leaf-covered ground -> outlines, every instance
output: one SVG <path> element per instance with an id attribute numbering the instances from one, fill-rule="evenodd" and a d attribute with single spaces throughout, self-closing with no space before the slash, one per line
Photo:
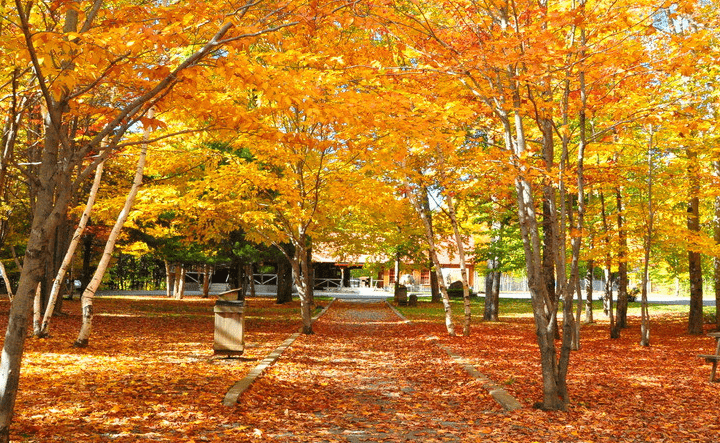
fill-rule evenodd
<path id="1" fill-rule="evenodd" d="M 300 337 L 264 377 L 260 378 L 243 397 L 238 409 L 239 419 L 267 439 L 282 441 L 397 441 L 405 438 L 420 441 L 452 441 L 462 437 L 480 440 L 492 430 L 486 426 L 485 417 L 503 415 L 500 408 L 483 390 L 480 382 L 472 379 L 416 327 L 404 324 L 384 303 L 355 303 L 336 301 L 314 327 L 315 335 Z"/>
<path id="2" fill-rule="evenodd" d="M 447 337 L 437 307 L 402 310 L 414 323 L 405 324 L 383 304 L 358 304 L 336 301 L 314 326 L 315 335 L 301 337 L 252 385 L 234 409 L 221 406 L 221 399 L 230 387 L 299 327 L 297 305 L 277 306 L 269 299 L 249 299 L 246 312 L 247 350 L 242 359 L 229 360 L 212 358 L 213 300 L 192 299 L 178 301 L 148 297 L 103 297 L 96 300 L 96 322 L 89 349 L 71 348 L 80 324 L 78 301 L 66 302 L 63 310 L 70 315 L 54 319 L 49 339 L 28 338 L 12 435 L 13 441 L 38 442 L 69 441 L 486 441 L 508 442 L 717 441 L 720 434 L 720 383 L 708 383 L 710 366 L 695 355 L 711 352 L 714 344 L 710 337 L 685 334 L 685 314 L 654 314 L 650 349 L 638 346 L 639 331 L 637 318 L 630 316 L 630 325 L 619 340 L 609 340 L 606 321 L 582 327 L 582 350 L 573 353 L 569 381 L 573 404 L 567 412 L 542 412 L 531 406 L 541 398 L 538 354 L 531 317 L 512 312 L 497 323 L 474 322 L 472 337 Z M 506 414 L 482 388 L 428 338 L 433 336 L 468 360 L 526 406 L 523 410 Z M 0 318 L 7 318 L 8 302 L 0 302 Z"/>
<path id="3" fill-rule="evenodd" d="M 246 351 L 241 359 L 223 359 L 213 357 L 214 301 L 192 298 L 179 301 L 156 297 L 102 297 L 95 300 L 95 316 L 90 346 L 83 350 L 71 346 L 77 335 L 81 321 L 78 301 L 66 301 L 62 310 L 70 315 L 52 319 L 50 339 L 28 338 L 12 432 L 12 440 L 33 442 L 152 441 L 231 441 L 241 427 L 233 410 L 223 407 L 220 402 L 228 388 L 246 373 L 299 327 L 297 304 L 276 306 L 271 299 L 253 299 L 248 301 L 246 311 Z M 1 327 L 4 331 L 9 305 L 5 300 L 0 306 Z"/>
<path id="4" fill-rule="evenodd" d="M 639 347 L 639 319 L 637 315 L 628 315 L 629 328 L 623 330 L 620 339 L 610 340 L 608 322 L 599 313 L 600 321 L 581 327 L 581 350 L 572 353 L 568 380 L 572 404 L 567 412 L 545 412 L 534 409 L 532 405 L 542 399 L 539 356 L 532 315 L 513 312 L 517 306 L 508 305 L 506 315 L 497 323 L 474 322 L 471 337 L 448 337 L 435 308 L 432 316 L 426 309 L 404 309 L 404 313 L 421 326 L 426 333 L 434 333 L 455 352 L 469 359 L 484 374 L 505 387 L 507 391 L 527 407 L 521 411 L 512 413 L 506 426 L 495 426 L 488 441 L 655 442 L 720 442 L 720 383 L 709 383 L 710 365 L 696 355 L 714 353 L 715 341 L 705 335 L 693 336 L 687 334 L 687 307 L 671 308 L 651 307 L 651 347 Z"/>

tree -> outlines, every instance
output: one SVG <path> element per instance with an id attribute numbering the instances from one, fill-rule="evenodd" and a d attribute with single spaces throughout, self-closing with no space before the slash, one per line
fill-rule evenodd
<path id="1" fill-rule="evenodd" d="M 476 247 L 475 257 L 478 261 L 483 259 L 487 261 L 485 301 L 483 319 L 487 321 L 498 321 L 499 311 L 499 295 L 501 274 L 520 270 L 524 268 L 524 256 L 522 252 L 522 242 L 517 221 L 517 215 L 513 215 L 512 202 L 506 200 L 510 196 L 506 196 L 501 200 L 494 197 L 486 203 L 479 202 L 478 207 L 472 211 L 477 214 L 477 221 L 488 226 L 487 233 L 491 240 L 486 243 L 479 243 Z"/>
<path id="2" fill-rule="evenodd" d="M 635 89 L 652 84 L 652 77 L 642 61 L 646 60 L 647 48 L 642 46 L 640 37 L 653 29 L 647 17 L 654 9 L 643 4 L 617 3 L 612 5 L 560 4 L 522 2 L 483 4 L 456 1 L 453 8 L 407 2 L 393 2 L 393 15 L 379 12 L 391 33 L 398 37 L 418 61 L 418 69 L 443 73 L 466 88 L 465 100 L 475 105 L 478 113 L 492 120 L 487 137 L 503 148 L 510 171 L 506 182 L 514 181 L 518 211 L 541 356 L 544 389 L 543 408 L 564 409 L 569 401 L 565 379 L 574 331 L 572 305 L 577 286 L 584 214 L 584 151 L 590 142 L 605 139 L 610 132 L 618 130 L 639 111 L 619 104 L 616 91 L 632 84 Z M 544 249 L 552 254 L 557 292 L 563 300 L 563 341 L 558 355 L 551 334 L 554 328 L 558 303 L 549 290 L 549 273 L 543 273 L 542 239 L 553 243 Z M 592 137 L 583 138 L 588 114 L 594 118 Z M 543 218 L 538 213 L 538 194 L 544 195 L 543 203 L 550 206 Z M 570 155 L 573 150 L 576 161 L 571 162 Z M 550 147 L 558 148 L 550 155 Z"/>
<path id="3" fill-rule="evenodd" d="M 256 3 L 239 5 L 229 19 L 223 11 L 212 11 L 214 15 L 195 20 L 195 3 L 171 9 L 156 3 L 116 7 L 97 0 L 81 8 L 70 2 L 43 2 L 24 4 L 16 0 L 13 6 L 4 6 L 8 17 L 14 17 L 7 25 L 16 45 L 18 66 L 29 66 L 43 104 L 42 146 L 38 166 L 31 170 L 31 181 L 37 190 L 22 274 L 12 306 L 0 367 L 0 441 L 7 441 L 18 385 L 28 312 L 37 285 L 44 274 L 50 235 L 65 217 L 74 195 L 98 164 L 128 144 L 139 143 L 127 138 L 129 132 L 141 119 L 145 119 L 149 109 L 159 103 L 177 83 L 192 76 L 183 77 L 183 73 L 201 69 L 198 63 L 226 44 L 270 32 L 289 25 L 284 19 L 287 11 L 280 9 L 261 10 Z M 174 38 L 191 29 L 192 39 L 184 40 Z M 186 13 L 189 20 L 180 19 Z"/>

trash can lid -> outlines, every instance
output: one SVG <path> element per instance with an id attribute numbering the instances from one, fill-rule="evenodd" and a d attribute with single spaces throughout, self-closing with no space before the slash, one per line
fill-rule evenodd
<path id="1" fill-rule="evenodd" d="M 225 300 L 219 299 L 215 301 L 215 306 L 227 306 L 240 307 L 244 306 L 244 300 Z"/>

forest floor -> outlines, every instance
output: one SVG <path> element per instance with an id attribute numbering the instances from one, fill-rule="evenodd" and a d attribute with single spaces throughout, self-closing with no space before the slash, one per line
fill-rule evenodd
<path id="1" fill-rule="evenodd" d="M 124 297 L 97 297 L 94 329 L 89 348 L 72 348 L 81 322 L 79 301 L 65 301 L 62 311 L 68 315 L 53 319 L 49 339 L 28 338 L 12 432 L 13 442 L 94 441 L 132 442 L 141 441 L 483 441 L 512 442 L 716 441 L 720 431 L 720 383 L 708 383 L 710 366 L 696 356 L 713 352 L 714 339 L 686 334 L 686 307 L 651 307 L 651 347 L 639 347 L 639 321 L 632 311 L 621 339 L 609 340 L 607 320 L 582 327 L 582 349 L 573 353 L 568 380 L 572 404 L 566 412 L 546 412 L 532 408 L 541 398 L 539 358 L 528 301 L 514 300 L 501 304 L 501 322 L 480 322 L 482 303 L 474 304 L 475 316 L 471 337 L 447 337 L 440 306 L 422 302 L 418 308 L 402 307 L 403 314 L 413 322 L 405 323 L 383 303 L 355 303 L 337 300 L 314 325 L 314 335 L 302 336 L 229 408 L 221 405 L 226 391 L 300 327 L 297 303 L 276 306 L 271 298 L 248 298 L 246 312 L 246 353 L 239 359 L 213 357 L 213 300 Z M 438 346 L 435 341 L 453 350 L 520 401 L 524 409 L 506 413 L 489 394 Z M 6 300 L 0 302 L 0 322 L 5 323 L 9 306 Z M 455 304 L 456 327 L 460 328 L 460 307 Z"/>

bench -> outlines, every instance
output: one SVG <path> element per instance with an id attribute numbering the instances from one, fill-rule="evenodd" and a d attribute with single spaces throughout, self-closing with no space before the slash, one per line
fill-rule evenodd
<path id="1" fill-rule="evenodd" d="M 714 355 L 698 355 L 699 358 L 703 358 L 707 362 L 711 362 L 712 366 L 711 373 L 709 378 L 710 382 L 720 382 L 720 379 L 716 380 L 715 377 L 717 369 L 718 363 L 720 360 L 720 332 L 708 333 L 709 337 L 715 338 L 716 342 L 716 350 Z"/>

